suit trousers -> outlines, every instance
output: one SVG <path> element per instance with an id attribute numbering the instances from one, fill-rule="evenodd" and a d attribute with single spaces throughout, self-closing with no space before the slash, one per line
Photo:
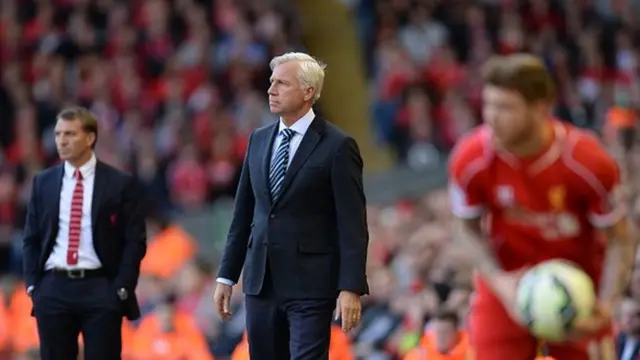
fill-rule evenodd
<path id="1" fill-rule="evenodd" d="M 271 272 L 268 261 L 263 286 L 259 296 L 246 295 L 246 324 L 248 336 L 250 356 L 252 360 L 328 360 L 332 319 L 337 299 L 287 299 L 279 297 L 274 290 Z"/>
<path id="2" fill-rule="evenodd" d="M 117 297 L 117 292 L 107 277 L 91 277 L 80 279 L 72 279 L 63 274 L 48 272 L 42 279 L 35 289 L 33 296 L 34 314 L 36 318 L 40 343 L 41 360 L 51 360 L 76 359 L 79 351 L 79 334 L 82 333 L 85 360 L 121 360 L 121 333 L 123 313 L 123 302 Z"/>

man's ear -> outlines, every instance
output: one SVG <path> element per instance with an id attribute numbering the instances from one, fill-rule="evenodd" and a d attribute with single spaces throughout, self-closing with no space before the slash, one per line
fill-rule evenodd
<path id="1" fill-rule="evenodd" d="M 307 87 L 304 91 L 304 101 L 307 102 L 311 100 L 315 95 L 315 89 L 312 87 Z"/>
<path id="2" fill-rule="evenodd" d="M 87 139 L 89 143 L 88 144 L 91 148 L 95 147 L 95 145 L 97 138 L 95 133 L 91 132 L 90 134 L 89 132 Z"/>

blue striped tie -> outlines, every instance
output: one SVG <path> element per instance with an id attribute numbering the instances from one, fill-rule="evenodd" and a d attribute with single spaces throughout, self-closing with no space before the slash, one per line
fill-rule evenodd
<path id="1" fill-rule="evenodd" d="M 285 176 L 289 161 L 289 149 L 290 141 L 295 133 L 294 131 L 288 128 L 281 130 L 282 140 L 271 163 L 269 175 L 270 190 L 273 201 L 277 200 L 277 199 L 280 194 L 284 182 Z"/>

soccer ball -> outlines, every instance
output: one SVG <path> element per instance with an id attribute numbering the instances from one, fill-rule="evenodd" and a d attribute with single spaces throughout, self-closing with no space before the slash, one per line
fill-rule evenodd
<path id="1" fill-rule="evenodd" d="M 593 313 L 596 303 L 596 296 L 593 282 L 585 272 L 574 264 L 565 260 L 551 260 L 537 265 L 526 272 L 518 284 L 517 293 L 517 308 L 518 314 L 525 322 L 532 335 L 542 340 L 553 341 L 560 341 L 571 328 L 576 321 L 580 319 L 589 318 Z"/>

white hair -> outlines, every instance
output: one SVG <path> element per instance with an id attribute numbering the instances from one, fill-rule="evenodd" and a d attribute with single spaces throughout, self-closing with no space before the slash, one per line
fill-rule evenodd
<path id="1" fill-rule="evenodd" d="M 272 72 L 278 65 L 289 62 L 297 62 L 299 66 L 298 79 L 302 87 L 303 88 L 312 87 L 315 91 L 312 101 L 314 103 L 320 98 L 324 81 L 326 64 L 305 53 L 297 52 L 289 52 L 273 58 L 270 63 L 270 67 Z"/>

